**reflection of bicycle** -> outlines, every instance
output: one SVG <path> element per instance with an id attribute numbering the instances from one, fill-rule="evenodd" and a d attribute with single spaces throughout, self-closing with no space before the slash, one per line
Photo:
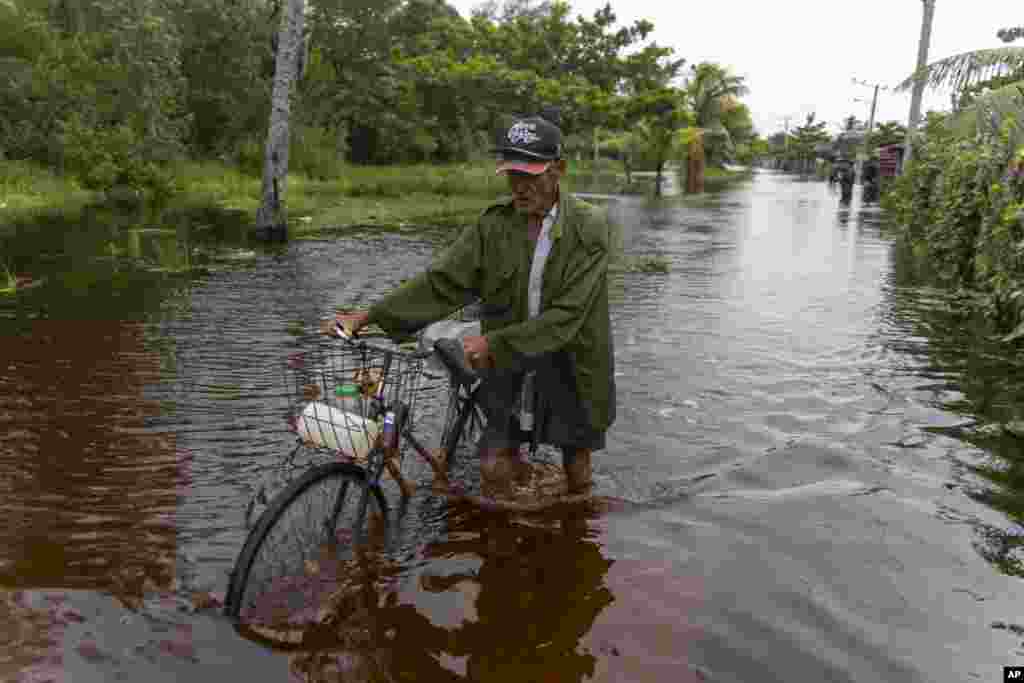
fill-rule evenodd
<path id="1" fill-rule="evenodd" d="M 410 446 L 432 469 L 436 483 L 447 485 L 447 473 L 462 440 L 483 428 L 484 416 L 475 398 L 480 379 L 466 363 L 461 345 L 453 339 L 441 339 L 433 345 L 450 376 L 449 400 L 440 441 L 441 449 L 434 454 L 414 435 L 414 421 L 424 362 L 432 352 L 407 350 L 356 338 L 336 324 L 325 330 L 342 338 L 342 344 L 319 345 L 315 350 L 289 358 L 285 373 L 290 401 L 288 422 L 301 440 L 286 460 L 291 461 L 304 445 L 338 456 L 332 461 L 309 468 L 272 499 L 249 534 L 232 571 L 225 600 L 225 612 L 232 618 L 245 620 L 248 612 L 282 613 L 290 600 L 302 599 L 301 591 L 293 591 L 297 581 L 309 588 L 323 583 L 322 564 L 328 556 L 333 564 L 351 556 L 368 530 L 387 530 L 388 507 L 381 484 L 385 470 L 396 480 L 404 500 L 412 495 L 414 488 L 401 472 L 403 457 Z"/>
<path id="2" fill-rule="evenodd" d="M 427 680 L 436 681 L 497 680 L 514 670 L 526 680 L 558 674 L 559 680 L 582 680 L 593 673 L 595 657 L 578 646 L 613 597 L 604 580 L 611 563 L 593 539 L 584 515 L 573 512 L 532 519 L 527 523 L 503 516 L 471 516 L 455 520 L 449 537 L 425 544 L 420 555 L 430 566 L 401 567 L 373 541 L 362 544 L 360 552 L 342 557 L 335 548 L 323 547 L 302 576 L 278 580 L 279 588 L 268 592 L 236 625 L 241 636 L 290 655 L 290 667 L 299 680 L 372 680 Z M 400 594 L 407 585 L 417 585 L 420 592 L 462 602 L 465 618 L 459 623 L 438 624 Z M 466 671 L 460 675 L 447 669 L 442 655 L 463 660 Z M 436 557 L 455 562 L 430 563 Z"/>

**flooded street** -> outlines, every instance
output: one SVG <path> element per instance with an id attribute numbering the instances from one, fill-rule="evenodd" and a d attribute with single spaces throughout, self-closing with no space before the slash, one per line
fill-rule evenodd
<path id="1" fill-rule="evenodd" d="M 999 427 L 1024 418 L 1024 364 L 1012 348 L 982 336 L 952 294 L 915 281 L 885 231 L 878 206 L 842 206 L 826 185 L 761 170 L 751 181 L 703 199 L 658 203 L 623 196 L 610 204 L 629 254 L 666 258 L 669 273 L 617 273 L 609 284 L 617 362 L 618 418 L 594 464 L 597 492 L 606 502 L 584 513 L 501 519 L 446 506 L 423 488 L 400 518 L 380 601 L 387 626 L 346 653 L 333 641 L 314 651 L 275 650 L 233 627 L 214 607 L 247 534 L 245 512 L 255 490 L 294 445 L 282 418 L 280 363 L 304 343 L 298 333 L 338 306 L 363 306 L 428 264 L 438 242 L 428 234 L 345 233 L 269 248 L 199 227 L 133 226 L 35 234 L 5 246 L 20 269 L 42 278 L 42 285 L 0 300 L 0 541 L 0 680 L 25 681 L 280 681 L 360 680 L 485 681 L 997 681 L 1004 665 L 1024 664 L 1024 442 Z M 438 382 L 421 402 L 418 433 L 434 445 L 443 409 Z"/>

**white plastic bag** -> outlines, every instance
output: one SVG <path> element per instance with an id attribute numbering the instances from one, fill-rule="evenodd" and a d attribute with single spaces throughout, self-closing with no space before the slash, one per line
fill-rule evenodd
<path id="1" fill-rule="evenodd" d="M 380 430 L 379 422 L 351 413 L 343 411 L 321 402 L 315 401 L 307 405 L 299 418 L 297 426 L 298 434 L 302 440 L 318 446 L 340 451 L 345 455 L 353 458 L 358 461 L 363 461 L 376 440 Z"/>

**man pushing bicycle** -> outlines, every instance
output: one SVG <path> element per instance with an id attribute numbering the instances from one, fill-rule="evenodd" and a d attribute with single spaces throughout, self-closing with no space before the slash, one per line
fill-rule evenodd
<path id="1" fill-rule="evenodd" d="M 398 287 L 364 312 L 337 315 L 339 321 L 354 331 L 372 322 L 391 334 L 414 333 L 479 297 L 483 305 L 482 335 L 462 340 L 466 358 L 483 379 L 478 396 L 489 423 L 478 445 L 482 481 L 500 488 L 527 473 L 527 463 L 519 456 L 522 442 L 559 446 L 570 493 L 584 493 L 591 485 L 591 452 L 605 448 L 605 433 L 615 419 L 614 357 L 609 314 L 607 278 L 611 230 L 605 214 L 561 191 L 560 180 L 566 173 L 557 114 L 550 110 L 539 116 L 519 118 L 503 131 L 494 150 L 499 156 L 497 172 L 507 175 L 512 197 L 488 208 L 427 270 Z"/>

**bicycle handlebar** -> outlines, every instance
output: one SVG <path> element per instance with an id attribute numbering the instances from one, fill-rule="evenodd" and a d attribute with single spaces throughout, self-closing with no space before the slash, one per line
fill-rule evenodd
<path id="1" fill-rule="evenodd" d="M 375 344 L 358 338 L 358 334 L 348 331 L 339 321 L 335 320 L 332 329 L 334 336 L 338 337 L 351 346 L 358 349 L 364 349 L 394 356 L 398 356 L 411 359 L 424 359 L 432 355 L 432 351 L 411 351 L 398 349 L 380 344 Z"/>
<path id="2" fill-rule="evenodd" d="M 471 387 L 478 378 L 477 372 L 466 363 L 465 355 L 462 345 L 453 339 L 442 338 L 435 341 L 434 347 L 445 364 L 453 374 L 458 383 Z"/>

